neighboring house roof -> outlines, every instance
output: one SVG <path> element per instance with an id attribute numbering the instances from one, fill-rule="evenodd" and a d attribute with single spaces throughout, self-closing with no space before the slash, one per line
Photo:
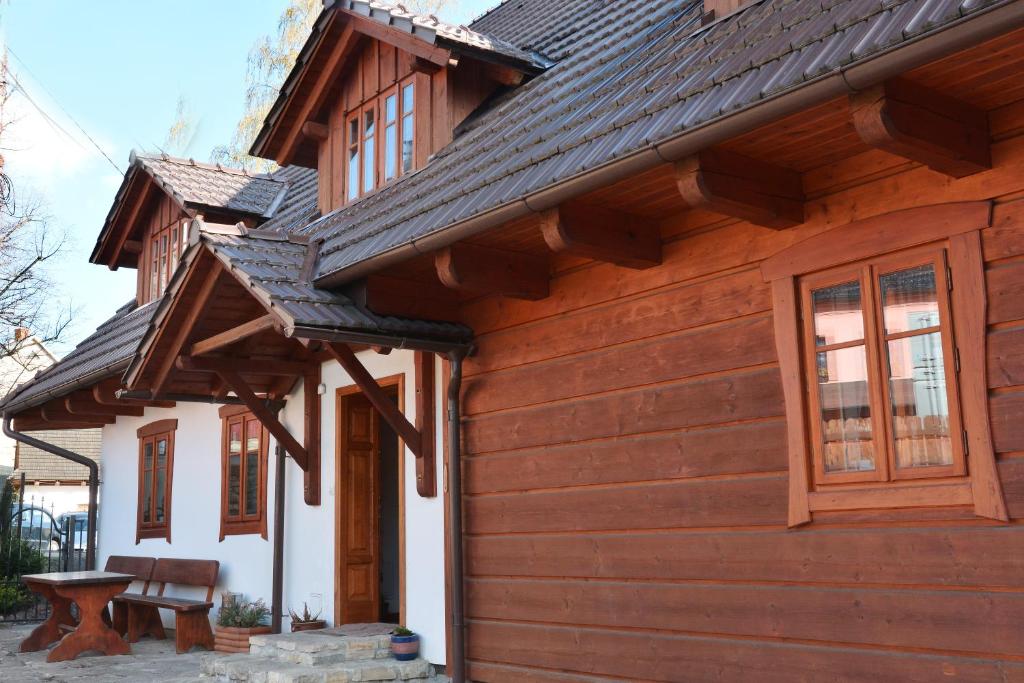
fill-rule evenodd
<path id="1" fill-rule="evenodd" d="M 121 308 L 65 357 L 24 385 L 5 400 L 2 408 L 6 411 L 16 412 L 41 404 L 54 397 L 66 394 L 76 389 L 116 375 L 124 369 L 135 354 L 139 343 L 157 308 L 155 301 L 138 308 L 133 300 Z"/>
<path id="2" fill-rule="evenodd" d="M 11 355 L 0 359 L 0 396 L 5 395 L 33 377 L 37 373 L 53 364 L 57 360 L 54 356 L 38 337 L 31 336 L 18 343 Z"/>
<path id="3" fill-rule="evenodd" d="M 89 471 L 87 467 L 19 442 L 13 476 L 17 478 L 24 472 L 27 481 L 60 481 L 88 481 Z M 101 459 L 101 451 L 102 429 L 78 429 L 76 430 L 49 430 L 28 432 L 36 438 L 87 457 L 99 463 Z"/>
<path id="4" fill-rule="evenodd" d="M 561 33 L 533 33 L 518 26 L 510 14 L 521 6 L 533 14 L 520 23 L 553 21 L 541 15 L 539 2 L 524 0 L 499 9 L 474 24 L 566 54 L 561 61 L 493 105 L 424 168 L 312 224 L 306 233 L 324 241 L 315 278 L 323 284 L 337 284 L 367 271 L 351 267 L 405 246 L 475 217 L 523 202 L 541 191 L 595 169 L 649 149 L 672 138 L 783 93 L 1003 2 L 996 0 L 796 0 L 789 2 L 764 0 L 709 26 L 701 27 L 702 2 L 655 0 L 640 5 L 632 0 L 612 0 L 600 3 L 554 3 L 553 18 L 574 16 L 565 6 L 584 7 L 582 22 L 569 22 L 576 41 L 558 48 Z"/>

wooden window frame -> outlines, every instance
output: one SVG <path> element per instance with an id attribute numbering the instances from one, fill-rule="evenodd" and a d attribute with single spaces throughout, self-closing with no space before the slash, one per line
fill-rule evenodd
<path id="1" fill-rule="evenodd" d="M 177 219 L 166 226 L 149 234 L 145 241 L 145 257 L 140 260 L 145 270 L 143 275 L 145 300 L 147 302 L 160 298 L 168 287 L 187 245 L 189 219 Z M 166 254 L 163 250 L 165 243 L 167 249 Z"/>
<path id="2" fill-rule="evenodd" d="M 139 441 L 138 463 L 137 526 L 136 545 L 143 539 L 162 538 L 171 543 L 171 524 L 173 477 L 174 445 L 177 426 L 177 419 L 164 419 L 147 424 L 137 430 L 137 437 Z M 167 460 L 164 487 L 164 498 L 165 504 L 164 519 L 161 523 L 148 522 L 143 519 L 143 503 L 145 491 L 145 478 L 144 448 L 147 443 L 154 443 L 162 437 L 167 439 Z M 155 463 L 156 455 L 154 449 L 153 488 L 153 497 L 154 505 L 156 496 L 155 483 L 156 470 Z"/>
<path id="3" fill-rule="evenodd" d="M 423 85 L 416 73 L 396 82 L 345 114 L 344 145 L 344 178 L 342 204 L 346 205 L 376 192 L 418 169 L 421 165 L 421 138 L 425 127 L 417 118 L 422 117 L 420 95 Z M 393 178 L 386 178 L 387 149 L 386 100 L 393 95 L 396 100 L 396 113 L 395 126 L 396 142 L 394 154 L 395 174 Z M 373 156 L 372 168 L 374 175 L 372 187 L 366 188 L 366 143 L 370 139 L 366 134 L 365 121 L 366 113 L 372 111 L 374 115 Z M 410 121 L 413 146 L 411 169 L 405 170 L 403 162 L 402 142 L 407 118 L 411 115 Z M 407 86 L 413 86 L 412 96 L 413 102 L 411 113 L 405 111 L 403 93 Z M 358 175 L 351 174 L 350 155 L 354 150 L 357 156 Z M 352 122 L 356 122 L 357 140 L 352 139 Z M 352 193 L 353 182 L 357 191 Z"/>
<path id="4" fill-rule="evenodd" d="M 245 535 L 258 534 L 266 541 L 268 537 L 267 526 L 267 485 L 269 433 L 252 412 L 243 406 L 225 406 L 220 409 L 219 414 L 222 421 L 221 460 L 221 494 L 220 529 L 219 540 L 223 541 L 227 535 Z M 246 441 L 247 423 L 254 422 L 260 425 L 260 441 L 257 452 L 258 470 L 257 513 L 253 515 L 244 515 L 245 501 L 244 481 L 245 461 L 249 456 L 244 447 L 240 464 L 240 485 L 239 516 L 232 516 L 228 514 L 229 494 L 228 489 L 229 481 L 228 472 L 229 442 L 231 425 L 241 422 L 243 445 Z"/>
<path id="5" fill-rule="evenodd" d="M 987 303 L 980 231 L 991 225 L 991 202 L 956 202 L 898 211 L 823 231 L 782 251 L 761 263 L 763 279 L 771 283 L 776 341 L 785 405 L 789 462 L 789 527 L 807 524 L 817 512 L 905 508 L 972 506 L 976 516 L 1009 521 L 997 469 L 989 419 L 986 356 L 986 325 Z M 814 349 L 807 349 L 808 332 L 801 315 L 805 287 L 822 273 L 842 274 L 841 268 L 863 262 L 885 264 L 922 263 L 922 254 L 938 252 L 944 250 L 953 282 L 946 319 L 952 333 L 942 343 L 959 348 L 959 371 L 948 369 L 954 355 L 947 354 L 947 382 L 958 402 L 964 440 L 961 449 L 966 461 L 937 477 L 911 477 L 879 482 L 877 472 L 871 481 L 833 482 L 815 477 L 813 420 L 817 420 L 809 380 Z M 945 269 L 937 277 L 937 284 L 947 277 Z M 878 320 L 866 320 L 867 325 L 878 326 Z M 955 408 L 950 404 L 951 421 Z"/>

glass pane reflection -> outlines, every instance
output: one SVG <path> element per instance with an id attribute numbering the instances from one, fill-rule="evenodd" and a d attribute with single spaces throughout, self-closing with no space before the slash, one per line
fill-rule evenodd
<path id="1" fill-rule="evenodd" d="M 890 392 L 896 465 L 899 469 L 950 465 L 953 461 L 945 371 L 941 336 L 938 332 L 908 337 L 888 342 Z"/>
<path id="2" fill-rule="evenodd" d="M 867 384 L 866 348 L 864 345 L 817 353 L 821 425 L 825 472 L 832 473 L 870 471 L 875 469 L 875 457 L 872 439 L 873 426 Z"/>

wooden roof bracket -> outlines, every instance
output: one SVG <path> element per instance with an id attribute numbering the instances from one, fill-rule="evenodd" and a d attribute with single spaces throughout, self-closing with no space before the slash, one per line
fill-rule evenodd
<path id="1" fill-rule="evenodd" d="M 416 458 L 417 480 L 417 492 L 424 497 L 436 496 L 436 481 L 433 436 L 433 355 L 421 352 L 417 354 L 416 363 L 417 409 L 417 427 L 410 422 L 361 363 L 347 344 L 328 342 L 323 345 L 332 358 L 338 362 L 384 419 L 395 431 Z"/>

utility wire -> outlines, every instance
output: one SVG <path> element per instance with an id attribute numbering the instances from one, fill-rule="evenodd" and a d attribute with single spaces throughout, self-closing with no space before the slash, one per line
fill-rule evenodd
<path id="1" fill-rule="evenodd" d="M 25 62 L 7 45 L 7 51 L 18 61 L 21 66 L 35 81 L 65 115 L 119 174 L 123 176 L 124 172 L 78 122 L 60 103 L 52 93 L 48 91 L 29 69 Z M 8 64 L 3 63 L 3 67 L 9 77 L 33 107 L 52 125 L 81 146 L 77 139 L 55 120 L 36 102 L 32 98 L 24 86 L 20 83 Z"/>

